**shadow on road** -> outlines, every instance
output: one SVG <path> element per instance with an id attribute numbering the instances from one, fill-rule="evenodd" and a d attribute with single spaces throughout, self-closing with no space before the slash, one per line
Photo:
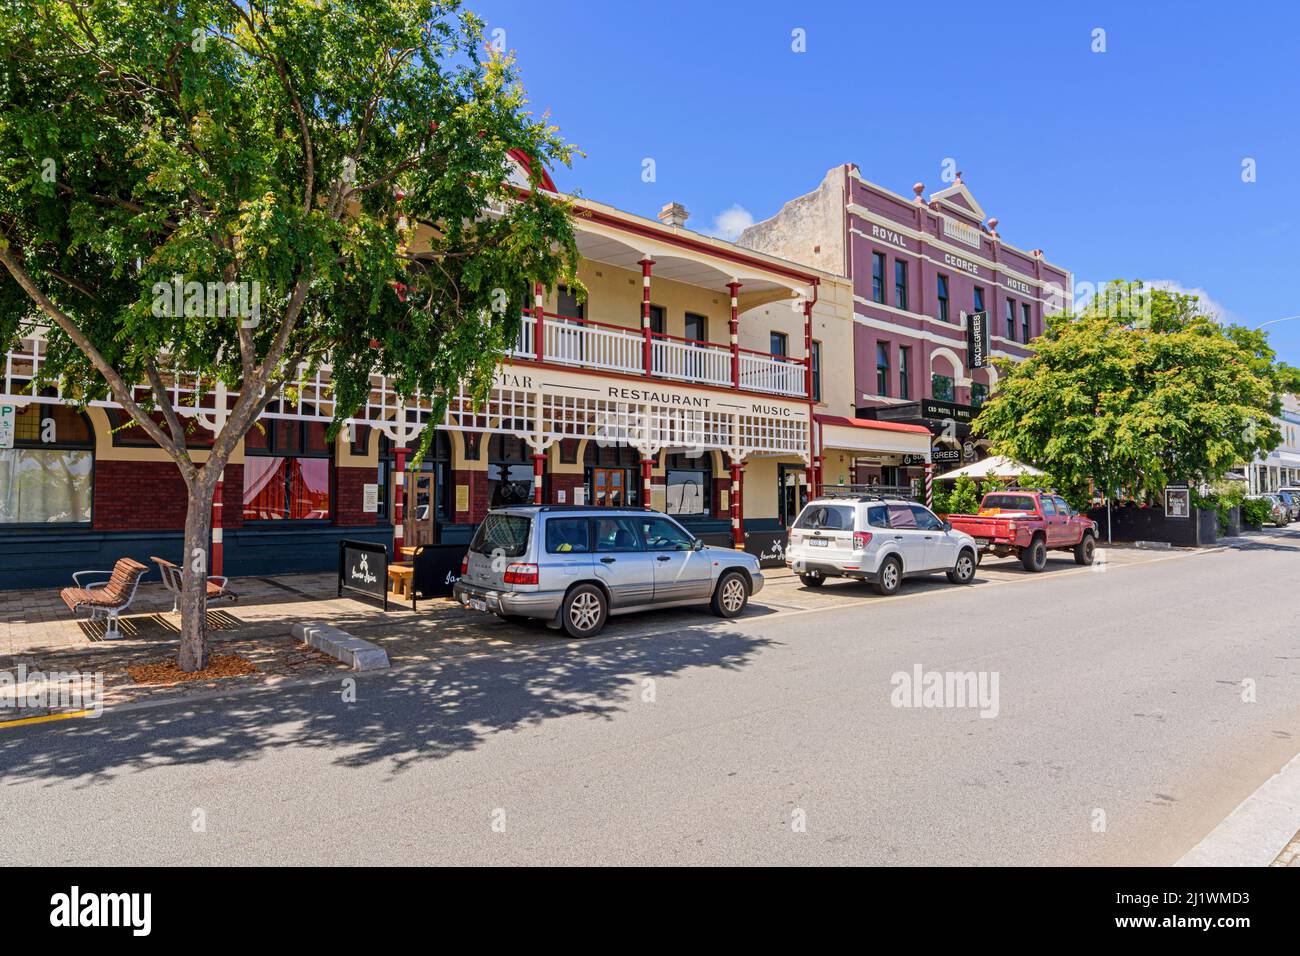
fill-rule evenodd
<path id="1" fill-rule="evenodd" d="M 336 765 L 356 768 L 387 760 L 395 773 L 416 763 L 476 749 L 487 737 L 576 715 L 608 721 L 641 697 L 644 678 L 662 678 L 700 667 L 734 670 L 745 666 L 768 641 L 739 634 L 684 627 L 672 635 L 593 644 L 590 649 L 557 647 L 536 655 L 456 661 L 436 670 L 422 668 L 356 680 L 356 703 L 342 702 L 343 681 L 253 694 L 143 710 L 64 722 L 9 729 L 0 734 L 0 769 L 5 785 L 83 778 L 87 786 L 160 765 L 245 761 L 283 747 L 337 749 Z"/>

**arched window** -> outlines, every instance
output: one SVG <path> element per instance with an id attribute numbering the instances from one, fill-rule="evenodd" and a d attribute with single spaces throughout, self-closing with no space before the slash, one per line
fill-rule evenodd
<path id="1" fill-rule="evenodd" d="M 531 450 L 524 440 L 514 435 L 496 434 L 490 438 L 489 448 L 488 487 L 490 508 L 529 503 L 533 502 L 533 467 Z"/>
<path id="2" fill-rule="evenodd" d="M 272 520 L 328 520 L 331 515 L 331 470 L 332 444 L 327 437 L 327 424 L 323 422 L 261 417 L 245 435 L 243 517 L 245 521 Z M 271 403 L 267 411 L 278 412 L 278 403 Z"/>
<path id="3" fill-rule="evenodd" d="M 76 409 L 68 406 L 33 403 L 8 414 L 14 414 L 14 448 L 0 450 L 0 526 L 64 524 L 89 524 L 92 517 L 94 435 L 89 420 Z"/>

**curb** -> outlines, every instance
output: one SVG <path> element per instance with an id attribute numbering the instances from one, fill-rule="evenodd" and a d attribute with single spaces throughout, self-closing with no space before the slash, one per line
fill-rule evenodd
<path id="1" fill-rule="evenodd" d="M 1175 863 L 1175 867 L 1246 867 L 1269 866 L 1285 854 L 1289 844 L 1295 839 L 1297 822 L 1300 818 L 1300 755 L 1297 755 L 1245 800 L 1209 834 Z"/>

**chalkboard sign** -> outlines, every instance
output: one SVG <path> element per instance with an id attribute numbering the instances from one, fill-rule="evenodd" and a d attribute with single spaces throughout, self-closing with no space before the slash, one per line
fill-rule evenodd
<path id="1" fill-rule="evenodd" d="M 746 532 L 744 536 L 744 550 L 758 558 L 760 567 L 765 568 L 784 567 L 787 532 Z"/>
<path id="2" fill-rule="evenodd" d="M 412 610 L 416 609 L 416 599 L 450 596 L 452 592 L 452 587 L 459 578 L 462 561 L 466 552 L 466 545 L 435 545 L 430 544 L 417 547 L 411 561 L 413 566 L 412 599 Z"/>
<path id="3" fill-rule="evenodd" d="M 338 584 L 338 595 L 342 596 L 344 589 L 382 600 L 384 611 L 388 610 L 388 552 L 385 545 L 353 540 L 342 540 L 339 545 Z"/>

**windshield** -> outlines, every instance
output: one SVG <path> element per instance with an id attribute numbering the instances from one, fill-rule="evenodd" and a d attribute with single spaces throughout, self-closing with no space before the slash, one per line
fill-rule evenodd
<path id="1" fill-rule="evenodd" d="M 486 555 L 501 554 L 506 557 L 517 557 L 523 554 L 527 546 L 531 522 L 527 517 L 489 512 L 477 531 L 470 546 L 471 551 Z"/>
<path id="2" fill-rule="evenodd" d="M 990 510 L 1035 512 L 1034 500 L 1030 495 L 1016 494 L 991 494 L 985 497 L 981 506 L 981 510 Z"/>

